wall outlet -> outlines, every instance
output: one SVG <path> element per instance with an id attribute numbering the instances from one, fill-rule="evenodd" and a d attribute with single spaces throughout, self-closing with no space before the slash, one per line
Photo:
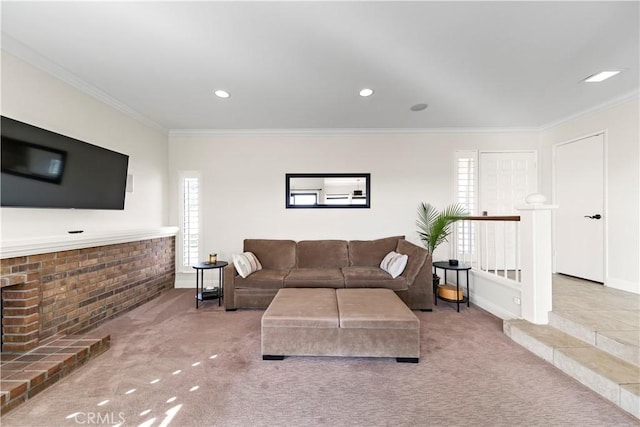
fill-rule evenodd
<path id="1" fill-rule="evenodd" d="M 521 301 L 519 297 L 513 297 L 513 302 L 518 305 L 522 304 L 521 303 Z"/>

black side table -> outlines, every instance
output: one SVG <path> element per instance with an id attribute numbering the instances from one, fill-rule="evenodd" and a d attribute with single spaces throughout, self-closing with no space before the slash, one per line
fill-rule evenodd
<path id="1" fill-rule="evenodd" d="M 433 263 L 434 273 L 437 273 L 437 268 L 444 269 L 444 284 L 448 283 L 446 279 L 448 269 L 449 270 L 456 271 L 456 296 L 459 295 L 459 271 L 466 271 L 466 288 L 467 292 L 465 297 L 461 300 L 453 300 L 441 297 L 438 296 L 437 288 L 434 286 L 434 302 L 436 306 L 438 298 L 444 301 L 457 303 L 457 310 L 459 313 L 459 308 L 460 302 L 466 302 L 469 308 L 469 271 L 471 268 L 471 266 L 460 263 L 457 265 L 450 265 L 448 261 L 439 261 Z"/>
<path id="2" fill-rule="evenodd" d="M 217 261 L 216 263 L 200 262 L 192 267 L 196 270 L 196 310 L 200 301 L 218 298 L 219 307 L 221 304 L 221 298 L 223 298 L 223 268 L 229 264 L 225 261 Z M 205 290 L 204 285 L 204 270 L 208 270 L 211 269 L 218 269 L 219 273 L 219 285 L 215 288 Z"/>

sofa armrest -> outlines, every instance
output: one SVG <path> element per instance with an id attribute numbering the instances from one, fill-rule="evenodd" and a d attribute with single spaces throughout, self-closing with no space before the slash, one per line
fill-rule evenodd
<path id="1" fill-rule="evenodd" d="M 414 310 L 432 310 L 433 306 L 433 283 L 432 260 L 431 254 L 427 256 L 422 266 L 415 279 L 408 289 L 408 300 L 407 302 L 410 308 Z"/>
<path id="2" fill-rule="evenodd" d="M 238 274 L 233 263 L 229 263 L 223 270 L 223 279 L 224 283 L 223 290 L 224 304 L 226 310 L 234 310 L 238 307 L 235 306 L 235 278 Z"/>

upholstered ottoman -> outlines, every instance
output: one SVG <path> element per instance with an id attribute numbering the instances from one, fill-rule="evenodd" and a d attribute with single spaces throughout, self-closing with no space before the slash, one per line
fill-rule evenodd
<path id="1" fill-rule="evenodd" d="M 413 362 L 418 363 L 420 354 L 420 324 L 419 320 L 400 298 L 391 289 L 379 289 L 360 288 L 356 289 L 337 289 L 336 294 L 340 323 L 339 333 L 340 337 L 340 356 L 396 357 L 400 361 Z"/>
<path id="2" fill-rule="evenodd" d="M 285 355 L 312 356 L 394 357 L 401 362 L 418 362 L 420 351 L 420 321 L 394 292 L 388 289 L 377 289 L 285 288 L 280 290 L 262 317 L 262 354 L 264 360 L 282 360 Z"/>
<path id="3" fill-rule="evenodd" d="M 339 321 L 335 290 L 331 288 L 284 288 L 279 290 L 262 317 L 262 349 L 263 359 L 281 359 L 286 355 L 314 355 L 321 356 L 339 354 Z"/>

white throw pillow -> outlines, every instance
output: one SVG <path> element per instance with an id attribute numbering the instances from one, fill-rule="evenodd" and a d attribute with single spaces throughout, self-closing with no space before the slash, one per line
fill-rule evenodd
<path id="1" fill-rule="evenodd" d="M 385 256 L 379 267 L 388 273 L 394 278 L 395 278 L 402 274 L 407 264 L 408 260 L 408 256 L 405 254 L 400 254 L 394 251 L 391 251 Z"/>
<path id="2" fill-rule="evenodd" d="M 245 252 L 241 254 L 235 254 L 232 256 L 234 265 L 241 277 L 245 278 L 254 272 L 262 269 L 262 266 L 256 256 L 251 252 Z"/>

